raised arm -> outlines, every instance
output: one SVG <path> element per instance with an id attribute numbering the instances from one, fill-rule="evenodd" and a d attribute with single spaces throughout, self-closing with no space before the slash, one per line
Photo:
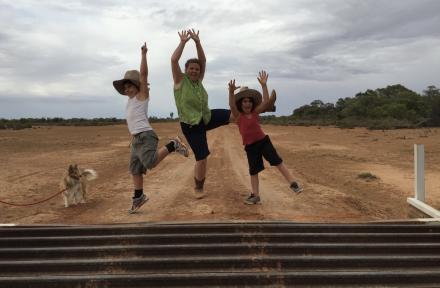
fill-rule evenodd
<path id="1" fill-rule="evenodd" d="M 148 98 L 149 98 L 148 77 L 147 53 L 148 50 L 145 41 L 144 44 L 141 48 L 141 58 L 140 71 L 140 75 L 139 100 L 144 100 Z"/>
<path id="2" fill-rule="evenodd" d="M 178 32 L 178 34 L 180 38 L 180 42 L 179 44 L 172 55 L 171 60 L 172 72 L 173 76 L 174 84 L 177 85 L 181 82 L 183 78 L 183 74 L 178 63 L 180 59 L 184 49 L 186 42 L 190 39 L 190 35 L 187 31 L 183 30 L 182 32 Z"/>
<path id="3" fill-rule="evenodd" d="M 234 117 L 234 119 L 238 119 L 240 111 L 239 113 L 239 110 L 237 108 L 235 101 L 235 97 L 234 92 L 236 89 L 240 88 L 240 86 L 236 87 L 235 84 L 235 79 L 232 80 L 231 79 L 228 85 L 229 85 L 229 104 L 231 112 Z"/>
<path id="4" fill-rule="evenodd" d="M 267 72 L 263 70 L 259 72 L 259 77 L 258 75 L 257 79 L 260 84 L 262 88 L 263 96 L 262 103 L 260 103 L 260 105 L 255 108 L 255 112 L 260 113 L 264 112 L 266 110 L 269 103 L 269 94 L 267 86 L 267 80 L 269 75 L 266 73 Z"/>
<path id="5" fill-rule="evenodd" d="M 200 76 L 199 80 L 201 81 L 203 80 L 206 68 L 206 57 L 202 46 L 200 40 L 199 35 L 199 31 L 195 32 L 194 28 L 190 30 L 188 30 L 188 32 L 190 35 L 190 36 L 194 41 L 196 45 L 197 55 L 198 59 L 200 62 Z"/>

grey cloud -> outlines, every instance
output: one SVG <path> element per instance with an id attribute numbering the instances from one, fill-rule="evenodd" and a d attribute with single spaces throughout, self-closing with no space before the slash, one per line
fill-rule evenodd
<path id="1" fill-rule="evenodd" d="M 360 91 L 369 88 L 377 88 L 390 82 L 430 83 L 435 82 L 434 68 L 427 69 L 427 65 L 438 66 L 440 37 L 440 1 L 390 0 L 359 0 L 233 1 L 228 2 L 200 1 L 106 1 L 81 1 L 71 2 L 49 1 L 0 2 L 0 93 L 8 93 L 14 85 L 40 84 L 49 81 L 58 91 L 37 91 L 42 94 L 53 92 L 59 95 L 49 99 L 40 97 L 32 90 L 24 102 L 63 106 L 66 102 L 75 107 L 86 105 L 92 96 L 87 94 L 92 89 L 104 94 L 114 95 L 110 82 L 124 71 L 126 66 L 138 65 L 138 54 L 127 50 L 127 46 L 134 47 L 134 38 L 122 43 L 111 39 L 123 36 L 124 31 L 115 29 L 115 34 L 106 34 L 115 24 L 136 25 L 134 32 L 141 26 L 155 43 L 161 42 L 161 51 L 151 49 L 151 80 L 158 84 L 155 95 L 167 95 L 167 102 L 152 101 L 151 115 L 174 110 L 169 63 L 169 58 L 177 42 L 177 31 L 195 25 L 200 31 L 208 60 L 207 73 L 205 81 L 210 93 L 210 101 L 220 108 L 227 104 L 225 94 L 227 81 L 234 77 L 241 82 L 258 85 L 255 78 L 258 70 L 267 69 L 273 82 L 287 93 L 293 82 L 306 92 L 293 99 L 285 98 L 283 105 L 301 104 L 325 95 L 352 96 L 347 87 Z M 16 99 L 0 94 L 0 108 L 4 111 L 6 103 L 18 109 L 19 105 Z M 99 28 L 109 29 L 101 34 L 94 26 L 88 31 L 82 21 L 88 23 L 95 19 Z M 79 80 L 89 81 L 89 76 L 93 80 L 76 89 L 71 86 Z M 184 56 L 196 53 L 193 44 L 185 50 Z M 102 41 L 108 45 L 104 52 L 98 51 Z M 43 37 L 47 31 L 54 33 L 53 37 Z M 118 108 L 123 112 L 123 104 L 112 104 Z M 81 92 L 70 97 L 69 91 Z M 72 46 L 62 44 L 72 41 Z M 100 107 L 94 101 L 93 107 Z"/>
<path id="2" fill-rule="evenodd" d="M 176 10 L 169 10 L 165 12 L 165 17 L 161 20 L 163 20 L 163 24 L 166 28 L 171 29 L 187 29 L 190 24 L 196 19 L 201 19 L 197 18 L 203 16 L 203 11 L 195 9 L 188 8 L 182 9 L 180 8 Z M 204 15 L 206 17 L 208 15 Z"/>
<path id="3" fill-rule="evenodd" d="M 80 13 L 82 16 L 86 15 L 90 15 L 101 14 L 104 10 L 115 7 L 124 7 L 126 1 L 114 0 L 97 0 L 91 1 L 87 0 L 65 1 L 47 0 L 39 1 L 40 7 L 45 7 L 44 10 L 50 10 L 57 13 L 62 13 L 63 15 L 76 14 Z"/>
<path id="4" fill-rule="evenodd" d="M 53 95 L 50 97 L 37 96 L 33 95 L 32 96 L 17 94 L 10 93 L 6 95 L 1 95 L 0 99 L 0 103 L 3 105 L 7 103 L 12 104 L 35 102 L 49 104 L 67 104 L 71 105 L 82 104 L 113 103 L 115 99 L 108 97 L 101 97 L 94 95 L 80 94 L 58 95 L 60 96 Z"/>
<path id="5" fill-rule="evenodd" d="M 266 70 L 274 77 L 299 79 L 304 80 L 333 81 L 337 81 L 345 79 L 350 75 L 378 73 L 382 68 L 379 66 L 370 66 L 350 64 L 343 60 L 333 56 L 329 56 L 306 58 L 302 58 L 297 56 L 284 53 L 263 52 L 240 57 L 223 56 L 207 63 L 208 73 L 212 73 L 217 77 L 235 77 L 232 75 L 240 75 L 241 77 L 254 78 L 257 72 L 262 69 Z"/>
<path id="6" fill-rule="evenodd" d="M 377 39 L 401 38 L 422 37 L 428 35 L 440 35 L 437 28 L 440 23 L 440 19 L 437 12 L 440 11 L 440 1 L 399 1 L 397 6 L 397 1 L 377 1 L 375 5 L 366 5 L 367 2 L 362 5 L 358 3 L 353 3 L 351 7 L 342 13 L 336 14 L 350 27 L 344 35 L 345 37 L 354 38 L 365 37 Z"/>
<path id="7" fill-rule="evenodd" d="M 317 28 L 322 33 L 315 33 L 318 35 L 307 38 L 297 47 L 291 50 L 291 52 L 306 58 L 320 54 L 332 49 L 334 46 L 346 43 L 350 43 L 363 42 L 367 40 L 375 42 L 378 46 L 369 48 L 382 49 L 382 47 L 391 45 L 398 46 L 409 41 L 414 41 L 428 37 L 435 37 L 440 35 L 440 17 L 438 17 L 438 11 L 440 11 L 440 1 L 400 1 L 398 6 L 395 1 L 375 1 L 375 5 L 371 5 L 371 2 L 361 2 L 357 1 L 345 4 L 344 9 L 337 11 L 330 10 L 330 16 L 327 21 L 322 21 Z M 289 30 L 288 25 L 283 28 Z"/>
<path id="8" fill-rule="evenodd" d="M 46 49 L 32 49 L 29 45 L 17 45 L 15 49 L 10 46 L 5 53 L 0 68 L 3 69 L 13 70 L 15 75 L 9 75 L 9 77 L 13 76 L 19 79 L 36 81 L 62 79 L 67 76 L 79 73 L 83 74 L 102 70 L 112 66 L 120 65 L 123 62 L 115 55 L 88 54 L 75 51 L 62 51 L 55 49 L 51 52 Z M 31 54 L 28 52 L 32 50 Z"/>
<path id="9" fill-rule="evenodd" d="M 11 36 L 8 34 L 2 31 L 0 31 L 0 43 L 5 43 L 11 39 Z"/>
<path id="10" fill-rule="evenodd" d="M 8 71 L 14 75 L 9 74 L 8 77 L 12 77 L 23 80 L 34 80 L 34 81 L 54 79 L 60 79 L 73 74 L 100 71 L 109 67 L 120 65 L 122 61 L 119 56 L 107 51 L 105 55 L 100 51 L 86 51 L 87 48 L 81 46 L 81 42 L 74 46 L 69 46 L 67 43 L 61 47 L 59 45 L 55 46 L 50 46 L 40 42 L 28 42 L 26 36 L 23 36 L 23 32 L 18 29 L 8 29 L 7 31 L 0 34 L 0 52 L 0 56 L 2 60 L 0 63 L 0 69 Z"/>
<path id="11" fill-rule="evenodd" d="M 230 27 L 232 30 L 239 25 L 249 23 L 250 19 L 252 21 L 261 17 L 261 14 L 256 14 L 250 9 L 246 11 L 246 12 L 234 9 L 230 9 L 226 10 L 219 6 L 214 2 L 206 2 L 212 4 L 202 7 L 194 4 L 184 5 L 179 1 L 174 9 L 161 9 L 156 12 L 156 19 L 162 23 L 169 30 L 193 28 L 189 26 L 196 22 L 198 26 L 210 27 L 214 29 L 216 27 L 221 28 Z"/>
<path id="12" fill-rule="evenodd" d="M 98 70 L 102 67 L 117 65 L 121 63 L 117 56 L 107 55 L 101 55 L 99 51 L 92 54 L 85 51 L 81 51 L 80 45 L 69 47 L 68 43 L 61 45 L 48 45 L 44 42 L 30 41 L 32 34 L 36 32 L 44 35 L 44 29 L 29 24 L 29 18 L 15 20 L 2 24 L 2 32 L 0 32 L 0 58 L 1 56 L 0 68 L 4 71 L 8 71 L 8 78 L 14 78 L 22 80 L 37 80 L 61 78 L 67 74 L 81 73 Z M 70 50 L 64 48 L 72 48 Z M 9 7 L 8 9 L 14 9 Z"/>
<path id="13" fill-rule="evenodd" d="M 318 2 L 312 1 L 298 10 L 298 3 L 267 4 L 272 18 L 268 17 L 267 21 L 282 19 L 284 24 L 280 27 L 276 27 L 270 32 L 286 35 L 298 32 L 301 40 L 292 40 L 290 44 L 280 48 L 277 53 L 264 52 L 249 56 L 244 50 L 242 57 L 234 59 L 227 57 L 222 57 L 208 64 L 217 71 L 231 70 L 231 65 L 240 67 L 240 61 L 248 72 L 241 73 L 251 73 L 259 67 L 258 63 L 263 59 L 274 69 L 279 76 L 311 80 L 330 81 L 336 81 L 344 79 L 350 75 L 358 75 L 376 73 L 380 73 L 394 64 L 392 59 L 375 59 L 379 62 L 373 65 L 372 60 L 374 54 L 386 54 L 393 49 L 398 50 L 393 56 L 400 61 L 411 51 L 405 51 L 405 45 L 422 41 L 427 37 L 435 37 L 439 35 L 440 19 L 436 11 L 440 11 L 440 1 L 424 1 L 420 2 L 408 1 L 398 4 L 394 1 L 375 1 L 373 6 L 370 2 L 348 1 Z M 299 26 L 295 21 L 294 14 L 302 9 L 316 15 L 317 18 L 310 18 Z M 216 17 L 214 12 L 205 14 L 205 18 L 220 24 L 223 20 L 236 24 L 232 19 L 237 15 L 230 13 L 229 17 Z M 252 15 L 252 8 L 250 14 L 240 18 L 250 23 L 266 16 Z M 232 33 L 235 27 L 231 27 Z M 224 72 L 216 72 L 220 75 Z"/>

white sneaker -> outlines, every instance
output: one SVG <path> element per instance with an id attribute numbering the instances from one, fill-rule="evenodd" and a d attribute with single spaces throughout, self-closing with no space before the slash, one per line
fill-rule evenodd
<path id="1" fill-rule="evenodd" d="M 150 199 L 144 194 L 143 193 L 140 197 L 136 198 L 133 199 L 133 202 L 132 207 L 128 212 L 129 214 L 133 214 Z"/>
<path id="2" fill-rule="evenodd" d="M 246 199 L 244 203 L 250 205 L 260 204 L 261 202 L 260 198 L 261 197 L 252 195 L 250 196 Z"/>
<path id="3" fill-rule="evenodd" d="M 174 144 L 175 148 L 175 152 L 176 152 L 184 156 L 184 157 L 188 157 L 189 155 L 188 149 L 184 143 L 182 141 L 179 136 L 177 136 L 171 139 L 171 140 Z"/>

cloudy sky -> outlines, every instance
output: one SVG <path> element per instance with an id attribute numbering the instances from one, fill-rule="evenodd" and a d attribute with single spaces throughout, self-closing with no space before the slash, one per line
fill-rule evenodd
<path id="1" fill-rule="evenodd" d="M 139 69 L 141 43 L 147 41 L 151 89 L 150 116 L 167 116 L 176 110 L 173 96 L 170 57 L 179 42 L 177 31 L 190 28 L 198 29 L 207 58 L 207 69 L 204 84 L 209 94 L 209 108 L 227 108 L 227 82 L 233 78 L 241 85 L 258 88 L 257 72 L 264 68 L 269 74 L 268 88 L 276 88 L 278 92 L 277 115 L 290 115 L 294 109 L 317 99 L 333 103 L 342 97 L 351 97 L 359 92 L 399 83 L 420 93 L 429 85 L 440 87 L 440 0 L 297 0 L 293 1 L 277 0 L 267 1 L 253 0 L 215 1 L 171 0 L 150 1 L 86 0 L 82 1 L 30 0 L 0 0 L 0 118 L 41 117 L 85 118 L 108 117 L 124 118 L 126 98 L 118 94 L 112 87 L 112 81 L 121 78 L 126 70 Z M 188 42 L 180 63 L 196 55 L 194 43 Z"/>

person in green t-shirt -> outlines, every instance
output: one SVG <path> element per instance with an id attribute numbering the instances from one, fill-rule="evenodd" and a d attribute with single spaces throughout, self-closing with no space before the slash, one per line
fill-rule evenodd
<path id="1" fill-rule="evenodd" d="M 202 84 L 206 67 L 206 58 L 199 37 L 199 32 L 192 29 L 179 32 L 180 42 L 173 54 L 171 58 L 171 62 L 174 85 L 174 95 L 182 131 L 196 158 L 194 179 L 195 183 L 195 197 L 198 199 L 205 197 L 204 189 L 204 185 L 206 174 L 207 158 L 210 153 L 207 142 L 206 131 L 225 125 L 234 120 L 230 110 L 226 109 L 209 109 L 208 104 L 208 95 Z M 194 41 L 196 46 L 198 58 L 193 58 L 186 61 L 185 66 L 185 73 L 182 72 L 178 62 L 183 52 L 185 45 L 191 38 Z"/>

